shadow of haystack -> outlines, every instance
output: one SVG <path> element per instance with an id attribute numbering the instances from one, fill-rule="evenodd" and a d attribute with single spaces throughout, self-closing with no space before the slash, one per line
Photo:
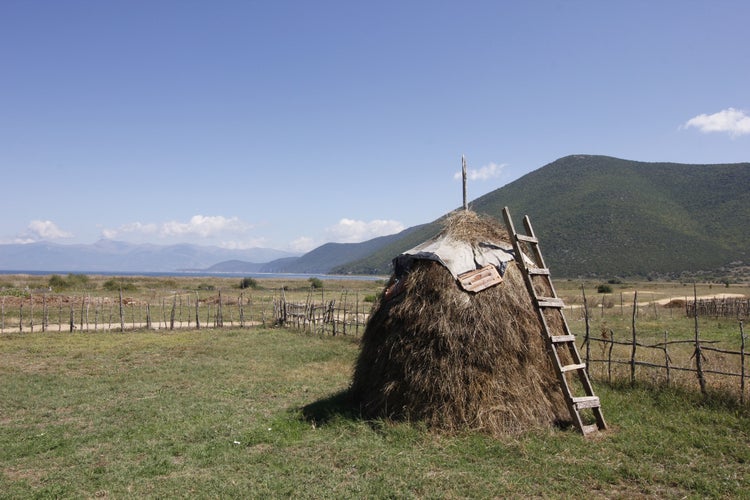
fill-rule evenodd
<path id="1" fill-rule="evenodd" d="M 319 400 L 302 407 L 302 415 L 303 419 L 317 426 L 321 426 L 341 419 L 354 421 L 363 419 L 358 405 L 351 392 L 348 389 Z"/>
<path id="2" fill-rule="evenodd" d="M 466 291 L 443 263 L 417 258 L 410 261 L 408 271 L 394 273 L 380 301 L 376 303 L 362 338 L 362 348 L 356 364 L 351 391 L 321 402 L 318 408 L 363 418 L 382 418 L 425 422 L 429 428 L 448 431 L 476 430 L 495 435 L 513 434 L 537 427 L 548 427 L 569 421 L 570 417 L 553 367 L 546 350 L 538 317 L 520 271 L 513 260 L 502 264 L 502 282 L 476 293 Z M 508 233 L 493 220 L 468 211 L 462 211 L 450 216 L 441 235 L 450 237 L 452 242 L 468 243 L 470 248 L 504 245 L 509 241 Z"/>

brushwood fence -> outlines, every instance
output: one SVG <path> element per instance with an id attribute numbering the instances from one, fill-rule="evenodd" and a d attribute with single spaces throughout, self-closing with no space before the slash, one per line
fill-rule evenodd
<path id="1" fill-rule="evenodd" d="M 750 316 L 750 299 L 746 298 L 713 298 L 709 299 L 699 299 L 691 301 L 686 301 L 686 316 L 691 317 L 698 316 L 702 317 L 743 318 Z"/>
<path id="2" fill-rule="evenodd" d="M 274 323 L 310 333 L 337 335 L 359 335 L 361 329 L 366 324 L 371 306 L 370 304 L 361 300 L 358 292 L 352 296 L 348 292 L 342 292 L 337 298 L 326 298 L 322 291 L 319 298 L 311 289 L 305 300 L 288 300 L 283 290 L 279 296 L 273 300 Z"/>
<path id="3" fill-rule="evenodd" d="M 154 294 L 148 299 L 128 297 L 121 292 L 113 296 L 93 296 L 86 293 L 75 295 L 42 292 L 0 297 L 0 333 L 23 332 L 74 332 L 120 331 L 144 329 L 164 330 L 264 326 L 283 326 L 321 334 L 342 335 L 357 335 L 366 321 L 370 306 L 356 293 L 342 292 L 336 295 L 309 292 L 305 301 L 288 300 L 286 292 L 282 289 L 277 291 L 228 293 L 220 291 L 210 292 L 178 292 L 161 295 Z"/>

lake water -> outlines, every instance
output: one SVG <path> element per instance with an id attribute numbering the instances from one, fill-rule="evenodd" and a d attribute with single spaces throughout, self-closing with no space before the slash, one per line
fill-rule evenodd
<path id="1" fill-rule="evenodd" d="M 246 277 L 262 279 L 262 278 L 279 279 L 302 279 L 317 278 L 323 280 L 356 280 L 375 281 L 388 279 L 388 276 L 362 275 L 340 275 L 318 274 L 290 273 L 214 273 L 201 271 L 189 272 L 120 272 L 94 271 L 39 271 L 17 270 L 0 270 L 0 275 L 5 275 L 24 274 L 38 276 L 52 275 L 55 274 L 65 276 L 69 274 L 102 275 L 100 276 L 137 276 L 160 277 L 235 277 L 239 278 Z"/>

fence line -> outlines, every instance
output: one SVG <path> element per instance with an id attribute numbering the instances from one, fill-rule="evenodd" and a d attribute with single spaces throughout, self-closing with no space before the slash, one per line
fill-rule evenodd
<path id="1" fill-rule="evenodd" d="M 717 377 L 711 387 L 739 391 L 739 400 L 743 405 L 746 401 L 746 381 L 749 377 L 746 368 L 746 338 L 743 319 L 739 319 L 739 350 L 728 349 L 711 345 L 720 342 L 715 340 L 705 340 L 700 337 L 698 318 L 702 310 L 726 312 L 729 308 L 702 309 L 696 296 L 692 302 L 696 307 L 686 309 L 686 313 L 694 319 L 694 338 L 670 340 L 665 330 L 663 342 L 649 344 L 638 341 L 637 319 L 638 315 L 637 292 L 634 292 L 630 341 L 615 340 L 615 333 L 612 329 L 602 330 L 602 337 L 592 337 L 589 333 L 588 323 L 589 313 L 585 296 L 583 310 L 587 326 L 583 344 L 587 369 L 590 373 L 598 368 L 602 376 L 604 371 L 609 382 L 613 382 L 613 368 L 620 365 L 629 367 L 629 381 L 635 384 L 637 377 L 637 366 L 663 371 L 667 386 L 675 383 L 674 377 L 675 371 L 694 374 L 701 392 L 705 396 L 708 391 L 708 375 Z M 710 360 L 706 353 L 712 353 L 722 363 L 722 367 L 716 369 L 705 366 Z M 592 345 L 598 345 L 602 357 L 591 357 Z M 739 378 L 739 387 L 731 383 L 727 383 L 726 378 Z M 674 356 L 682 356 L 678 363 L 674 361 Z M 731 317 L 737 313 L 737 309 L 731 309 Z M 738 371 L 732 371 L 729 366 L 738 367 Z M 614 356 L 615 346 L 621 347 Z M 703 302 L 722 303 L 720 300 Z M 689 381 L 681 380 L 685 384 L 690 385 Z M 661 355 L 656 355 L 655 351 L 660 351 Z M 743 301 L 727 301 L 737 303 Z"/>
<path id="2" fill-rule="evenodd" d="M 304 302 L 288 300 L 284 289 L 269 293 L 255 294 L 246 290 L 234 295 L 221 290 L 208 292 L 183 291 L 136 300 L 125 296 L 120 292 L 114 297 L 107 296 L 93 297 L 89 294 L 73 295 L 46 293 L 31 294 L 25 297 L 0 296 L 0 333 L 25 332 L 121 331 L 143 329 L 163 330 L 263 326 L 283 326 L 316 333 L 335 335 L 358 335 L 369 314 L 370 304 L 362 300 L 359 293 L 352 294 L 348 291 L 337 293 L 314 292 L 311 287 Z"/>

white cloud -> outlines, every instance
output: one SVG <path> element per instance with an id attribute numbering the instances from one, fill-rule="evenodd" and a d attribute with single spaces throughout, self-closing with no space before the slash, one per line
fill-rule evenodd
<path id="1" fill-rule="evenodd" d="M 336 225 L 326 228 L 325 232 L 329 240 L 342 243 L 355 243 L 365 241 L 373 238 L 397 233 L 405 229 L 401 222 L 390 220 L 374 220 L 369 222 L 342 218 Z"/>
<path id="2" fill-rule="evenodd" d="M 243 232 L 250 227 L 236 217 L 227 218 L 222 216 L 209 216 L 195 215 L 189 221 L 185 223 L 174 221 L 167 222 L 161 226 L 160 233 L 163 236 L 172 236 L 193 235 L 206 238 L 226 232 Z"/>
<path id="3" fill-rule="evenodd" d="M 125 224 L 115 229 L 104 229 L 101 234 L 108 239 L 113 239 L 128 234 L 158 236 L 164 238 L 177 238 L 184 237 L 205 239 L 230 234 L 245 234 L 252 226 L 236 217 L 212 216 L 195 215 L 186 222 L 176 221 L 168 221 L 160 224 L 135 222 Z"/>
<path id="4" fill-rule="evenodd" d="M 469 168 L 467 170 L 467 179 L 473 181 L 477 180 L 482 181 L 501 176 L 502 171 L 508 164 L 497 164 L 492 162 L 477 169 Z M 453 175 L 455 180 L 462 180 L 462 171 L 459 171 Z"/>
<path id="5" fill-rule="evenodd" d="M 688 128 L 693 127 L 704 133 L 719 132 L 729 133 L 731 137 L 735 137 L 746 134 L 750 134 L 750 117 L 743 111 L 731 107 L 710 115 L 702 114 L 694 117 L 687 121 L 681 128 Z"/>
<path id="6" fill-rule="evenodd" d="M 42 240 L 54 240 L 74 237 L 72 233 L 60 229 L 54 222 L 47 220 L 32 220 L 27 227 L 26 231 L 14 240 L 15 243 L 30 243 Z"/>
<path id="7" fill-rule="evenodd" d="M 289 248 L 291 251 L 305 253 L 310 251 L 320 245 L 312 238 L 303 236 L 296 239 L 290 243 Z"/>

